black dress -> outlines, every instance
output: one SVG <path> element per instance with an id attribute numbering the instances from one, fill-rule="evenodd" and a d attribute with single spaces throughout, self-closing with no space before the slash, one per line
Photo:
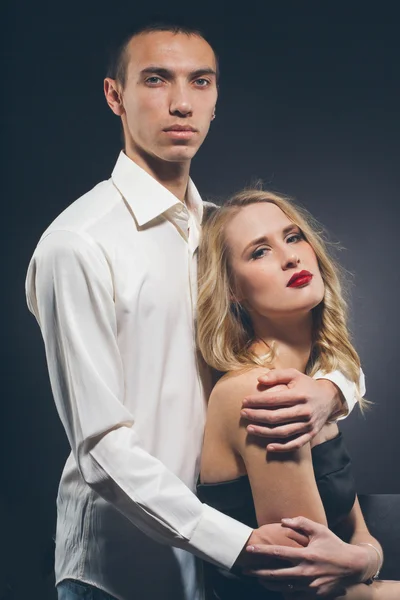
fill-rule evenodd
<path id="1" fill-rule="evenodd" d="M 351 511 L 356 497 L 355 485 L 351 469 L 351 462 L 341 432 L 336 437 L 312 448 L 312 460 L 317 485 L 325 511 L 329 528 L 334 530 L 336 525 Z M 253 528 L 258 527 L 249 478 L 245 475 L 230 481 L 208 484 L 198 484 L 197 490 L 200 500 L 233 518 Z M 260 585 L 255 578 L 243 576 L 234 570 L 228 571 L 219 568 L 207 563 L 205 567 L 206 586 L 208 591 L 208 598 L 218 600 L 281 600 L 282 594 L 266 590 Z"/>

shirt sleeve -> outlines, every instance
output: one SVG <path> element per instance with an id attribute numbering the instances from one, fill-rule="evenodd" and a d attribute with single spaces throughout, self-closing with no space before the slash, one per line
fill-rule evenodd
<path id="1" fill-rule="evenodd" d="M 135 418 L 123 404 L 124 392 L 124 372 L 117 341 L 117 325 L 113 295 L 112 274 L 105 255 L 92 239 L 82 234 L 66 231 L 53 231 L 40 242 L 29 265 L 26 286 L 28 306 L 38 321 L 44 341 L 53 396 L 79 470 L 88 485 L 113 505 L 146 534 L 160 542 L 183 548 L 202 558 L 228 569 L 233 565 L 252 532 L 250 528 L 202 503 L 190 489 L 158 460 L 143 449 L 135 427 Z"/>
<path id="2" fill-rule="evenodd" d="M 357 388 L 356 384 L 348 379 L 346 377 L 342 372 L 337 370 L 330 373 L 325 373 L 322 371 L 318 371 L 314 376 L 315 379 L 327 379 L 333 382 L 340 390 L 344 398 L 344 404 L 343 408 L 345 413 L 338 417 L 337 420 L 345 419 L 353 409 L 358 401 Z M 359 390 L 360 396 L 362 397 L 366 394 L 365 378 L 364 373 L 360 367 Z"/>

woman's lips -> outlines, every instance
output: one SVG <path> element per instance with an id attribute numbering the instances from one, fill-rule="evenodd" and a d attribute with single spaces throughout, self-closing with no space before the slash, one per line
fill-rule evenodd
<path id="1" fill-rule="evenodd" d="M 309 272 L 304 270 L 302 271 L 294 274 L 289 281 L 287 285 L 287 287 L 301 287 L 308 284 L 312 279 L 313 275 Z"/>

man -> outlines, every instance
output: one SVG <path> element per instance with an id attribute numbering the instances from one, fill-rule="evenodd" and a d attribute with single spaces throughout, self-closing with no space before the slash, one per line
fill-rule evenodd
<path id="1" fill-rule="evenodd" d="M 217 63 L 212 48 L 198 32 L 162 26 L 144 29 L 132 36 L 121 49 L 112 73 L 105 79 L 105 96 L 112 111 L 121 118 L 126 143 L 111 177 L 71 205 L 45 231 L 33 255 L 27 278 L 28 304 L 42 329 L 53 395 L 72 450 L 65 466 L 59 489 L 56 549 L 56 579 L 60 600 L 81 597 L 128 599 L 141 598 L 198 600 L 203 596 L 195 555 L 227 568 L 244 563 L 245 547 L 273 542 L 273 525 L 253 530 L 200 503 L 193 493 L 197 477 L 206 407 L 200 369 L 195 353 L 194 314 L 196 299 L 196 251 L 203 209 L 200 197 L 189 176 L 190 162 L 207 135 L 217 102 Z M 339 390 L 328 380 L 316 381 L 297 373 L 284 373 L 291 390 L 265 393 L 248 401 L 247 417 L 267 423 L 260 433 L 269 437 L 272 424 L 283 441 L 276 450 L 307 442 L 335 411 L 341 411 Z M 269 403 L 276 405 L 278 395 L 281 408 L 278 421 L 269 415 Z M 345 391 L 344 377 L 337 373 L 330 376 Z M 351 409 L 354 392 L 348 388 L 347 401 Z"/>

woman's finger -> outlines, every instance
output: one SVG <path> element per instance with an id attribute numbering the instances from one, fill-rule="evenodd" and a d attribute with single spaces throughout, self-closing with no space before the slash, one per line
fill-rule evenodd
<path id="1" fill-rule="evenodd" d="M 258 544 L 254 545 L 250 545 L 245 548 L 248 553 L 264 557 L 266 556 L 282 560 L 287 560 L 291 562 L 296 563 L 304 559 L 304 548 L 299 548 L 288 546 L 268 544 Z M 276 571 L 278 570 L 270 569 L 272 571 Z M 279 571 L 283 571 L 282 567 Z"/>
<path id="2" fill-rule="evenodd" d="M 287 579 L 299 579 L 303 580 L 307 577 L 308 580 L 310 577 L 305 575 L 302 571 L 300 567 L 296 566 L 296 567 L 283 568 L 279 569 L 265 569 L 261 567 L 260 568 L 248 569 L 243 571 L 246 575 L 258 577 L 269 580 L 274 581 L 276 580 L 279 581 Z"/>
<path id="3" fill-rule="evenodd" d="M 309 538 L 318 534 L 323 534 L 327 532 L 327 528 L 323 525 L 315 522 L 307 518 L 302 516 L 291 518 L 283 518 L 281 521 L 282 526 L 291 529 L 300 533 L 305 533 Z"/>

